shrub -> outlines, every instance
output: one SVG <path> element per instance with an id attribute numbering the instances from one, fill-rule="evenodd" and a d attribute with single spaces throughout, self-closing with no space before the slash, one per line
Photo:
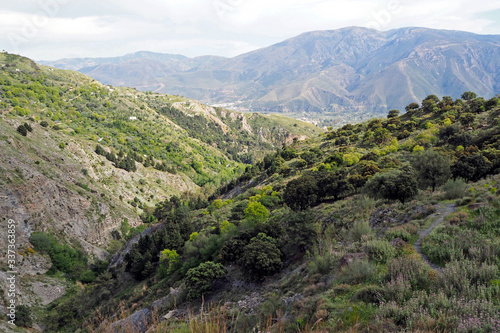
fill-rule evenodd
<path id="1" fill-rule="evenodd" d="M 418 185 L 415 173 L 411 166 L 406 165 L 398 169 L 394 169 L 385 173 L 378 173 L 375 175 L 368 181 L 363 189 L 364 192 L 374 198 L 381 198 L 393 200 L 398 200 L 404 203 L 415 196 L 418 192 Z"/>
<path id="2" fill-rule="evenodd" d="M 391 240 L 397 238 L 399 238 L 407 242 L 411 241 L 412 237 L 411 233 L 406 230 L 406 228 L 400 227 L 395 227 L 390 229 L 386 232 L 385 236 L 387 240 Z"/>
<path id="3" fill-rule="evenodd" d="M 365 282 L 368 278 L 372 276 L 375 270 L 372 264 L 365 260 L 355 260 L 350 264 L 343 267 L 339 280 L 343 283 L 353 284 L 357 284 Z"/>
<path id="4" fill-rule="evenodd" d="M 358 290 L 352 297 L 353 302 L 354 301 L 362 301 L 366 303 L 372 303 L 379 304 L 380 302 L 383 298 L 384 293 L 384 289 L 382 287 L 374 285 L 367 285 Z"/>
<path id="5" fill-rule="evenodd" d="M 45 121 L 41 121 L 40 124 L 42 127 L 48 127 L 49 126 L 48 122 L 44 120 Z"/>
<path id="6" fill-rule="evenodd" d="M 18 305 L 16 308 L 16 313 L 15 324 L 16 326 L 32 328 L 33 322 L 31 316 L 31 310 L 28 306 L 24 305 Z"/>
<path id="7" fill-rule="evenodd" d="M 332 269 L 336 266 L 338 262 L 337 257 L 329 253 L 323 255 L 318 255 L 313 258 L 310 262 L 308 266 L 308 270 L 310 275 L 318 274 L 325 275 L 331 272 Z"/>
<path id="8" fill-rule="evenodd" d="M 387 266 L 388 270 L 386 278 L 387 281 L 392 282 L 402 279 L 403 283 L 408 285 L 413 290 L 423 290 L 428 289 L 430 285 L 429 274 L 429 266 L 421 260 L 414 257 L 399 257 L 401 258 L 396 258 L 388 262 Z"/>
<path id="9" fill-rule="evenodd" d="M 364 237 L 362 236 L 370 236 L 374 234 L 374 233 L 367 220 L 357 220 L 349 230 L 348 235 L 349 240 L 354 241 L 352 242 L 359 241 Z"/>
<path id="10" fill-rule="evenodd" d="M 461 261 L 455 261 L 448 263 L 443 270 L 438 282 L 443 291 L 450 297 L 460 295 L 472 286 L 486 285 L 493 279 L 497 277 L 498 273 L 498 267 L 495 265 L 490 265 L 486 263 L 480 263 L 469 260 L 463 260 Z"/>
<path id="11" fill-rule="evenodd" d="M 280 270 L 282 266 L 281 256 L 282 254 L 278 247 L 274 238 L 268 236 L 264 233 L 259 233 L 258 235 L 250 240 L 249 244 L 244 247 L 240 260 L 241 268 L 248 273 L 250 278 L 258 279 L 264 276 L 271 275 Z"/>
<path id="12" fill-rule="evenodd" d="M 390 259 L 391 259 L 396 255 L 396 251 L 392 245 L 388 241 L 382 240 L 373 240 L 368 242 L 365 246 L 365 251 L 371 260 L 380 263 L 386 263 Z"/>
<path id="13" fill-rule="evenodd" d="M 25 126 L 23 125 L 19 125 L 17 128 L 17 132 L 21 134 L 23 136 L 27 136 L 27 132 L 28 132 Z"/>
<path id="14" fill-rule="evenodd" d="M 444 199 L 449 200 L 456 199 L 460 199 L 464 196 L 466 189 L 467 185 L 465 181 L 461 178 L 458 178 L 453 180 L 449 179 L 442 187 L 442 189 L 444 193 Z"/>
<path id="15" fill-rule="evenodd" d="M 198 267 L 192 268 L 187 271 L 186 278 L 186 285 L 188 292 L 188 299 L 194 299 L 210 292 L 214 281 L 222 277 L 228 273 L 221 264 L 209 261 L 199 265 Z"/>

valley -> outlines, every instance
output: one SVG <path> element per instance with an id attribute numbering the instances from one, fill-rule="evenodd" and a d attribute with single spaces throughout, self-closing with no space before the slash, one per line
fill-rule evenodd
<path id="1" fill-rule="evenodd" d="M 184 97 L 104 84 L 80 73 L 40 65 L 22 56 L 0 53 L 0 195 L 1 235 L 8 235 L 8 218 L 16 221 L 18 284 L 17 328 L 2 322 L 0 328 L 8 332 L 314 332 L 494 332 L 500 330 L 500 126 L 500 98 L 464 90 L 456 97 L 431 94 L 385 113 L 379 117 L 347 123 L 325 131 L 313 125 L 278 114 L 241 113 Z M 2 304 L 7 304 L 7 259 L 1 254 Z M 7 248 L 7 238 L 1 238 L 0 246 Z"/>

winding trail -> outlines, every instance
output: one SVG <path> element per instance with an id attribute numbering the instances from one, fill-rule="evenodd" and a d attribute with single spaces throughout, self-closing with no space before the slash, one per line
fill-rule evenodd
<path id="1" fill-rule="evenodd" d="M 440 271 L 443 269 L 439 266 L 431 262 L 426 255 L 422 253 L 421 249 L 422 243 L 423 238 L 427 236 L 432 230 L 443 222 L 445 217 L 454 212 L 456 208 L 454 204 L 450 204 L 443 207 L 442 206 L 430 217 L 439 216 L 428 228 L 424 230 L 419 232 L 419 236 L 418 240 L 414 243 L 413 247 L 415 248 L 416 252 L 420 254 L 423 260 L 433 269 Z"/>

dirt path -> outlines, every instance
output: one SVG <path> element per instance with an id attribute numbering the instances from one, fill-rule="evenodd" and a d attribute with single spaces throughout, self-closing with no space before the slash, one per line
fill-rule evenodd
<path id="1" fill-rule="evenodd" d="M 444 207 L 441 207 L 430 217 L 439 216 L 428 228 L 420 232 L 419 233 L 419 238 L 413 245 L 417 253 L 419 253 L 425 262 L 433 269 L 441 271 L 442 269 L 441 267 L 431 262 L 426 255 L 422 253 L 421 248 L 422 244 L 422 240 L 436 227 L 441 224 L 444 220 L 444 218 L 456 210 L 455 204 L 450 204 Z"/>

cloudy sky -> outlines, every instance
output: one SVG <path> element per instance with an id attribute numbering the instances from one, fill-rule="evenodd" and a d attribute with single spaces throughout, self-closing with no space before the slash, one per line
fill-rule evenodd
<path id="1" fill-rule="evenodd" d="M 307 31 L 333 29 L 354 25 L 384 30 L 407 26 L 418 26 L 442 29 L 462 30 L 484 34 L 500 34 L 500 1 L 492 0 L 317 0 L 92 0 L 1 0 L 0 11 L 0 48 L 9 52 L 21 54 L 37 60 L 53 60 L 68 57 L 94 57 L 117 56 L 143 50 L 167 53 L 178 53 L 190 56 L 211 54 L 225 56 L 233 56 L 275 43 Z"/>

